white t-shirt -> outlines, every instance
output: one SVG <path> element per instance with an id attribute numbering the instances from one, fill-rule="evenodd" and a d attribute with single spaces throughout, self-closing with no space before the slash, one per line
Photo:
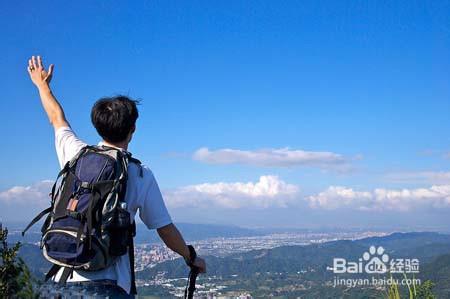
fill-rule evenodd
<path id="1" fill-rule="evenodd" d="M 142 164 L 143 172 L 143 177 L 140 177 L 138 166 L 131 162 L 128 167 L 128 178 L 125 199 L 127 203 L 127 209 L 130 213 L 133 220 L 139 209 L 139 217 L 149 229 L 156 229 L 172 223 L 172 221 L 167 210 L 157 183 L 151 170 Z M 129 293 L 131 288 L 131 273 L 128 253 L 117 258 L 116 262 L 109 267 L 103 270 L 93 272 L 83 271 L 73 271 L 73 277 L 68 279 L 68 282 L 74 282 L 109 279 L 117 281 L 117 285 Z M 69 161 L 87 144 L 80 140 L 69 127 L 63 127 L 55 130 L 55 145 L 58 158 L 61 168 Z M 62 273 L 62 268 L 55 276 L 55 281 L 58 281 Z"/>

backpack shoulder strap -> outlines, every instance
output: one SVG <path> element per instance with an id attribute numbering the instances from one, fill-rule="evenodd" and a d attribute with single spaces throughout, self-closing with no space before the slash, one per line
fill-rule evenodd
<path id="1" fill-rule="evenodd" d="M 45 215 L 48 213 L 50 213 L 52 211 L 52 207 L 48 207 L 36 216 L 27 226 L 22 232 L 22 237 L 24 236 L 26 231 L 37 222 Z"/>
<path id="2" fill-rule="evenodd" d="M 128 161 L 137 165 L 139 169 L 139 176 L 142 177 L 143 177 L 143 169 L 141 161 L 133 157 L 132 158 L 132 154 L 128 152 L 126 152 L 126 155 L 125 155 Z"/>
<path id="3" fill-rule="evenodd" d="M 121 154 L 119 157 L 125 158 L 126 163 L 124 163 L 124 165 L 128 165 L 128 162 L 135 163 L 139 168 L 139 173 L 140 177 L 143 177 L 143 170 L 141 165 L 141 161 L 133 157 L 131 153 L 125 150 L 122 150 L 117 148 L 104 145 L 100 145 L 102 146 L 90 146 L 90 148 L 105 149 L 111 149 L 119 151 Z"/>
<path id="4" fill-rule="evenodd" d="M 63 267 L 63 271 L 59 280 L 59 284 L 63 284 L 62 285 L 66 284 L 67 281 L 69 277 L 72 278 L 73 276 L 73 268 Z"/>
<path id="5" fill-rule="evenodd" d="M 136 233 L 136 225 L 134 220 L 133 222 L 130 226 L 131 233 L 130 235 L 128 248 L 128 252 L 130 264 L 131 280 L 131 288 L 130 293 L 134 295 L 138 294 L 137 293 L 136 285 L 135 280 L 135 268 L 134 247 L 134 237 Z"/>
<path id="6" fill-rule="evenodd" d="M 57 274 L 57 273 L 62 267 L 56 264 L 53 264 L 52 266 L 46 274 L 45 277 L 44 281 L 46 282 L 52 277 Z"/>

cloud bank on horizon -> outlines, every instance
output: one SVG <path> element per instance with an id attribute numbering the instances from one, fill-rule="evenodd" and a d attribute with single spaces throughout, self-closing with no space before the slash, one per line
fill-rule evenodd
<path id="1" fill-rule="evenodd" d="M 350 208 L 365 211 L 384 211 L 389 210 L 405 212 L 417 209 L 435 209 L 450 208 L 450 185 L 434 185 L 428 188 L 404 189 L 392 189 L 378 188 L 371 191 L 357 191 L 353 189 L 340 186 L 331 186 L 324 191 L 318 194 L 309 196 L 306 198 L 312 208 L 322 208 L 330 210 L 340 208 Z"/>
<path id="2" fill-rule="evenodd" d="M 344 209 L 362 212 L 373 212 L 396 211 L 405 213 L 424 209 L 433 210 L 450 209 L 450 185 L 433 185 L 427 188 L 409 188 L 396 189 L 378 188 L 368 191 L 359 191 L 352 188 L 340 186 L 331 186 L 317 194 L 305 195 L 300 192 L 300 186 L 286 182 L 274 175 L 263 175 L 255 182 L 221 182 L 190 185 L 162 191 L 168 208 L 173 210 L 189 208 L 202 209 L 232 210 L 244 208 L 257 210 L 274 208 L 289 209 L 296 209 L 300 212 L 319 209 L 331 212 L 338 209 Z M 44 180 L 29 186 L 16 186 L 0 192 L 0 205 L 12 208 L 19 208 L 23 207 L 41 209 L 50 203 L 48 194 L 52 184 L 51 180 Z M 7 218 L 8 214 L 1 217 Z"/>

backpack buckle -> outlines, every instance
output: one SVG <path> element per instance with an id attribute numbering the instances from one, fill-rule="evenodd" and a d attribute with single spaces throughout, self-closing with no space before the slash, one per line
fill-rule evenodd
<path id="1" fill-rule="evenodd" d="M 87 182 L 81 182 L 81 184 L 79 186 L 80 190 L 81 188 L 86 189 L 92 190 L 93 186 L 91 183 Z"/>

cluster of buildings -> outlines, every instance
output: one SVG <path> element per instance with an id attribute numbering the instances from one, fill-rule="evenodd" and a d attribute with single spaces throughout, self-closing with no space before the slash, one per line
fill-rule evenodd
<path id="1" fill-rule="evenodd" d="M 135 270 L 138 271 L 144 270 L 145 268 L 152 267 L 157 264 L 169 260 L 178 259 L 179 255 L 175 253 L 162 244 L 135 244 Z"/>
<path id="2" fill-rule="evenodd" d="M 199 254 L 205 256 L 212 256 L 223 257 L 232 254 L 261 249 L 269 249 L 282 246 L 304 245 L 346 239 L 351 240 L 375 236 L 383 236 L 388 233 L 382 232 L 376 232 L 366 231 L 364 232 L 345 232 L 313 233 L 308 232 L 300 233 L 281 233 L 257 236 L 224 238 L 213 238 L 191 242 L 194 246 Z M 155 244 L 137 244 L 135 257 L 136 261 L 136 270 L 139 271 L 165 261 L 180 257 L 160 242 Z"/>

